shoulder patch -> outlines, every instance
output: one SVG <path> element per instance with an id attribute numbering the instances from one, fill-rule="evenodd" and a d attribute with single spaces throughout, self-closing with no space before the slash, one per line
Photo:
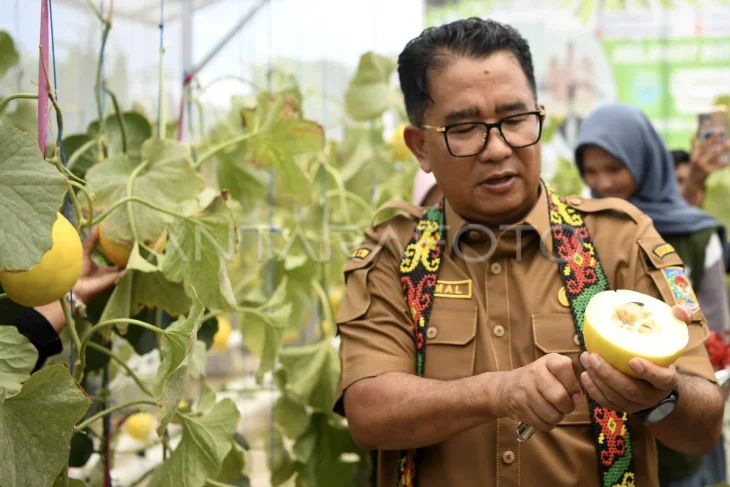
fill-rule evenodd
<path id="1" fill-rule="evenodd" d="M 684 305 L 688 307 L 693 315 L 699 308 L 699 304 L 696 296 L 689 279 L 686 275 L 683 267 L 673 266 L 660 269 L 663 276 L 670 288 L 675 304 Z"/>
<path id="2" fill-rule="evenodd" d="M 652 253 L 658 257 L 658 258 L 663 259 L 668 255 L 675 253 L 677 252 L 672 245 L 668 243 L 660 243 L 662 244 L 655 245 L 653 249 L 652 248 Z"/>
<path id="3" fill-rule="evenodd" d="M 366 258 L 371 252 L 371 250 L 367 248 L 358 248 L 351 253 L 351 257 L 356 259 L 360 259 L 362 260 Z"/>
<path id="4" fill-rule="evenodd" d="M 607 212 L 615 212 L 627 215 L 637 223 L 648 217 L 633 204 L 625 200 L 618 198 L 585 198 L 580 196 L 574 195 L 565 198 L 568 205 L 582 212 L 588 213 Z"/>

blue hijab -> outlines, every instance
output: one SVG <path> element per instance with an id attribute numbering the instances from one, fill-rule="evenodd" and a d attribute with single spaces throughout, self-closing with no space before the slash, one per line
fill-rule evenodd
<path id="1" fill-rule="evenodd" d="M 650 217 L 661 236 L 693 233 L 711 228 L 717 228 L 726 249 L 727 243 L 724 226 L 712 216 L 687 202 L 681 195 L 675 175 L 673 158 L 648 118 L 637 108 L 621 104 L 608 104 L 601 106 L 594 111 L 582 122 L 575 151 L 575 160 L 579 170 L 582 174 L 582 156 L 583 148 L 589 145 L 594 145 L 604 150 L 625 164 L 636 184 L 636 189 L 629 201 Z M 592 191 L 591 193 L 595 199 L 601 196 Z"/>

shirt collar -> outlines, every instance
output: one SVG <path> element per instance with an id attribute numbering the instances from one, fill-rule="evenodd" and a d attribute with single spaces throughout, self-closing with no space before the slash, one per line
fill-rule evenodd
<path id="1" fill-rule="evenodd" d="M 502 234 L 513 232 L 516 236 L 521 226 L 521 236 L 532 230 L 539 235 L 548 254 L 552 255 L 553 247 L 547 195 L 544 187 L 541 183 L 539 187 L 540 194 L 534 207 L 522 221 L 504 228 Z M 446 199 L 445 210 L 445 254 L 450 256 L 454 249 L 454 245 L 457 239 L 465 241 L 487 239 L 483 226 L 469 223 L 454 210 L 450 203 Z"/>

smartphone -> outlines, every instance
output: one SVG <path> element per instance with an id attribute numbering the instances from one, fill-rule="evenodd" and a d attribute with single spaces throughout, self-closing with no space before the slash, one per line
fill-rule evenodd
<path id="1" fill-rule="evenodd" d="M 698 114 L 698 134 L 702 144 L 714 134 L 720 134 L 720 138 L 719 143 L 724 143 L 728 137 L 728 121 L 727 110 L 725 106 L 713 106 L 710 110 Z M 724 165 L 730 164 L 730 151 L 726 151 L 720 156 L 719 161 Z"/>

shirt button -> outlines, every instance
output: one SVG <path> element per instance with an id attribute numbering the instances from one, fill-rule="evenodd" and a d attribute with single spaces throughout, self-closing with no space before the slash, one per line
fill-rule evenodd
<path id="1" fill-rule="evenodd" d="M 493 274 L 499 274 L 501 271 L 501 265 L 498 263 L 493 263 L 491 266 L 491 270 Z"/>
<path id="2" fill-rule="evenodd" d="M 581 204 L 581 199 L 577 197 L 571 197 L 569 201 L 571 205 L 577 206 Z"/>
<path id="3" fill-rule="evenodd" d="M 431 339 L 435 338 L 437 336 L 438 332 L 437 328 L 433 327 L 429 327 L 427 330 L 427 334 L 426 332 L 428 338 Z"/>
<path id="4" fill-rule="evenodd" d="M 504 462 L 507 464 L 512 464 L 515 458 L 515 457 L 514 453 L 510 450 L 506 450 L 508 451 L 505 451 L 502 457 Z"/>
<path id="5" fill-rule="evenodd" d="M 502 325 L 497 325 L 493 327 L 493 331 L 494 335 L 498 337 L 502 337 L 503 336 L 505 331 Z"/>
<path id="6" fill-rule="evenodd" d="M 580 346 L 580 340 L 578 334 L 575 334 L 573 338 L 575 345 Z"/>

